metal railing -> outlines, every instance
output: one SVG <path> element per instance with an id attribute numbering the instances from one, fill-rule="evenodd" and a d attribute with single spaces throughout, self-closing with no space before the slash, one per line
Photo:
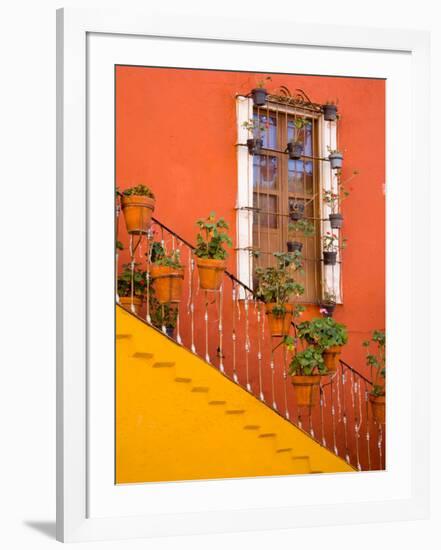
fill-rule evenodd
<path id="1" fill-rule="evenodd" d="M 385 468 L 384 426 L 374 420 L 368 397 L 372 384 L 368 379 L 344 361 L 339 360 L 336 372 L 321 377 L 319 403 L 314 406 L 303 407 L 297 405 L 288 371 L 289 357 L 287 348 L 281 344 L 281 338 L 271 338 L 265 319 L 264 304 L 257 299 L 252 290 L 227 271 L 219 291 L 200 290 L 193 245 L 154 218 L 149 234 L 129 236 L 123 253 L 134 274 L 136 264 L 140 264 L 145 277 L 146 297 L 142 304 L 135 303 L 133 289 L 130 295 L 131 299 L 124 304 L 131 312 L 209 363 L 279 414 L 358 470 L 380 470 Z M 151 296 L 150 263 L 153 241 L 159 242 L 167 252 L 179 250 L 181 260 L 185 267 L 183 292 L 179 304 L 156 305 Z M 119 273 L 122 261 L 121 254 L 117 249 L 115 272 Z M 117 294 L 117 303 L 123 302 Z M 292 329 L 295 337 L 295 324 Z"/>

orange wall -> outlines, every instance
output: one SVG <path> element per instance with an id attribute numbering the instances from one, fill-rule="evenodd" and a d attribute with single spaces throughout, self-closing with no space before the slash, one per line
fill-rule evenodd
<path id="1" fill-rule="evenodd" d="M 231 227 L 231 235 L 235 235 L 235 207 L 237 186 L 235 94 L 248 92 L 255 84 L 259 76 L 252 73 L 194 70 L 180 70 L 121 66 L 116 69 L 117 115 L 116 142 L 116 181 L 121 189 L 142 182 L 154 190 L 157 200 L 155 216 L 191 242 L 195 240 L 195 218 L 206 216 L 211 209 L 227 219 Z M 384 80 L 286 75 L 272 75 L 271 89 L 284 85 L 291 89 L 302 88 L 314 102 L 322 103 L 337 98 L 341 115 L 339 144 L 345 155 L 343 178 L 356 169 L 361 173 L 349 185 L 352 195 L 342 204 L 345 221 L 343 234 L 349 241 L 344 253 L 343 276 L 344 305 L 338 307 L 334 318 L 348 325 L 351 338 L 342 358 L 364 372 L 364 352 L 360 344 L 374 328 L 385 328 L 385 201 L 383 190 L 385 179 L 385 84 Z M 235 257 L 231 254 L 228 268 L 235 273 Z M 125 239 L 123 224 L 120 224 L 121 240 Z"/>

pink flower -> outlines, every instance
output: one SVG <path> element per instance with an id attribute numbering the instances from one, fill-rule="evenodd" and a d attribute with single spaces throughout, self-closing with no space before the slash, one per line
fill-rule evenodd
<path id="1" fill-rule="evenodd" d="M 326 314 L 327 312 L 328 311 L 324 308 L 320 308 L 319 312 L 322 314 Z"/>

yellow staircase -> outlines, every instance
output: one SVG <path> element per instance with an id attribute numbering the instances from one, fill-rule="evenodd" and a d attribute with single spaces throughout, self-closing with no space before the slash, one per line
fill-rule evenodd
<path id="1" fill-rule="evenodd" d="M 352 467 L 329 451 L 207 363 L 117 305 L 116 318 L 116 483 L 125 483 L 244 477 L 354 471 Z"/>

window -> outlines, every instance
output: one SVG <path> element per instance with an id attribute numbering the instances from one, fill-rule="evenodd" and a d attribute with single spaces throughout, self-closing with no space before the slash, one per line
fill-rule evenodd
<path id="1" fill-rule="evenodd" d="M 318 303 L 326 293 L 331 292 L 336 295 L 337 302 L 341 302 L 340 276 L 340 264 L 331 268 L 323 266 L 321 240 L 323 232 L 329 230 L 324 220 L 328 215 L 327 207 L 322 204 L 322 190 L 333 188 L 336 184 L 328 163 L 318 160 L 328 155 L 327 148 L 335 146 L 336 134 L 335 127 L 324 121 L 321 113 L 271 101 L 264 108 L 254 108 L 250 99 L 239 96 L 237 102 L 238 144 L 245 144 L 249 136 L 248 130 L 242 127 L 243 122 L 253 120 L 255 126 L 266 127 L 262 133 L 263 147 L 259 154 L 250 155 L 243 145 L 238 145 L 238 194 L 237 211 L 238 277 L 252 288 L 256 285 L 252 275 L 256 266 L 265 267 L 274 263 L 273 252 L 287 251 L 288 240 L 301 244 L 304 263 L 304 273 L 295 276 L 304 286 L 306 292 L 296 300 L 304 303 Z M 293 212 L 301 211 L 314 227 L 316 233 L 312 236 L 305 236 L 300 233 L 290 233 L 288 227 Z M 293 160 L 285 153 L 287 144 L 294 138 L 303 144 L 303 153 L 301 159 Z M 299 124 L 301 118 L 304 122 Z"/>

